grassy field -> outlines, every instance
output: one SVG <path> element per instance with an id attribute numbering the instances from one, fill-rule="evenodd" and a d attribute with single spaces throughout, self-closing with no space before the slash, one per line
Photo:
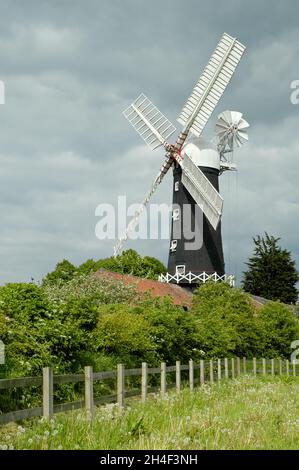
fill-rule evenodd
<path id="1" fill-rule="evenodd" d="M 108 405 L 97 410 L 93 424 L 88 426 L 83 411 L 57 415 L 49 423 L 43 420 L 33 420 L 22 425 L 10 424 L 0 428 L 0 449 L 158 449 L 299 449 L 299 379 L 290 377 L 274 377 L 256 378 L 245 376 L 234 380 L 224 381 L 219 385 L 206 385 L 191 393 L 186 389 L 177 396 L 173 391 L 164 399 L 153 395 L 145 406 L 136 401 L 132 401 L 121 416 L 115 405 Z"/>

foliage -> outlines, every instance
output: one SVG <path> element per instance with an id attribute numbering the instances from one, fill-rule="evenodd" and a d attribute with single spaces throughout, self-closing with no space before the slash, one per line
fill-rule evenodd
<path id="1" fill-rule="evenodd" d="M 91 427 L 83 411 L 77 412 L 60 413 L 52 420 L 32 420 L 27 422 L 24 427 L 11 423 L 0 429 L 0 449 L 28 449 L 32 450 L 59 449 L 72 450 L 76 449 L 133 450 L 139 449 L 148 450 L 154 449 L 185 450 L 242 450 L 246 449 L 259 450 L 298 449 L 299 443 L 298 423 L 299 403 L 298 399 L 299 383 L 298 378 L 271 377 L 259 378 L 244 376 L 234 380 L 224 381 L 219 385 L 198 387 L 191 393 L 187 389 L 178 394 L 170 392 L 163 400 L 157 395 L 144 404 L 135 401 L 121 413 L 113 403 L 96 409 L 93 423 Z"/>
<path id="2" fill-rule="evenodd" d="M 40 374 L 42 366 L 53 365 L 57 372 L 74 371 L 82 368 L 88 356 L 89 361 L 95 352 L 95 345 L 91 333 L 97 325 L 99 315 L 98 306 L 103 304 L 129 302 L 136 294 L 133 287 L 124 286 L 120 281 L 97 277 L 92 274 L 87 276 L 77 276 L 68 282 L 52 284 L 47 283 L 41 287 L 34 284 L 17 283 L 13 284 L 8 284 L 0 289 L 0 337 L 6 347 L 6 365 L 0 370 L 7 375 L 17 375 Z"/>
<path id="3" fill-rule="evenodd" d="M 80 275 L 87 275 L 93 273 L 99 269 L 98 262 L 92 259 L 88 259 L 88 260 L 81 264 L 77 269 L 77 273 Z"/>
<path id="4" fill-rule="evenodd" d="M 48 298 L 53 302 L 59 303 L 64 302 L 69 299 L 77 299 L 86 298 L 96 305 L 127 302 L 136 297 L 136 290 L 131 286 L 124 285 L 120 280 L 112 279 L 103 276 L 99 277 L 92 273 L 85 275 L 76 275 L 74 278 L 67 282 L 60 282 L 53 285 L 47 285 L 43 286 L 43 289 Z"/>
<path id="5" fill-rule="evenodd" d="M 44 292 L 37 286 L 31 283 L 9 283 L 4 286 L 0 287 L 0 310 L 6 314 L 14 318 L 30 319 L 33 320 L 36 318 L 43 318 L 47 316 L 50 306 L 50 304 Z"/>
<path id="6" fill-rule="evenodd" d="M 157 259 L 149 256 L 141 257 L 135 250 L 129 249 L 118 256 L 97 260 L 89 259 L 78 267 L 76 267 L 67 260 L 58 263 L 54 271 L 46 275 L 43 281 L 43 286 L 51 286 L 60 285 L 73 279 L 91 274 L 102 268 L 113 272 L 117 272 L 123 274 L 129 274 L 150 279 L 158 279 L 159 274 L 166 274 L 166 267 Z"/>
<path id="7" fill-rule="evenodd" d="M 94 340 L 97 350 L 111 357 L 115 357 L 118 362 L 124 363 L 129 367 L 139 365 L 143 361 L 154 364 L 155 352 L 155 344 L 150 332 L 150 326 L 147 320 L 142 316 L 137 314 L 132 307 L 125 305 L 109 305 L 99 308 L 99 319 L 97 327 L 94 331 Z"/>
<path id="8" fill-rule="evenodd" d="M 291 259 L 291 253 L 287 250 L 281 248 L 278 245 L 279 238 L 276 238 L 265 233 L 265 236 L 258 236 L 253 239 L 255 247 L 253 256 L 249 258 L 248 264 L 248 270 L 244 274 L 243 286 L 246 291 L 254 295 L 260 296 L 270 300 L 279 300 L 282 302 L 291 304 L 296 303 L 298 297 L 298 293 L 296 288 L 296 284 L 298 280 L 298 274 L 295 265 L 295 261 Z"/>
<path id="9" fill-rule="evenodd" d="M 156 352 L 159 362 L 164 361 L 170 364 L 174 364 L 176 360 L 187 362 L 191 357 L 195 360 L 200 358 L 201 354 L 199 350 L 195 319 L 191 312 L 184 311 L 182 307 L 175 306 L 170 298 L 156 298 L 145 300 L 135 307 L 139 314 L 144 316 L 150 324 L 150 331 L 154 341 Z"/>
<path id="10" fill-rule="evenodd" d="M 117 363 L 122 362 L 128 367 L 139 367 L 143 360 L 156 367 L 163 361 L 173 365 L 177 359 L 185 363 L 191 358 L 196 361 L 202 358 L 230 356 L 265 357 L 281 356 L 289 357 L 291 341 L 299 338 L 298 321 L 292 311 L 282 304 L 273 302 L 256 311 L 249 295 L 238 289 L 233 289 L 222 283 L 201 285 L 194 294 L 192 306 L 188 312 L 174 305 L 170 298 L 154 298 L 137 293 L 134 287 L 124 285 L 121 281 L 103 276 L 98 276 L 89 270 L 87 262 L 85 267 L 88 274 L 76 272 L 71 279 L 54 278 L 40 285 L 22 283 L 8 284 L 0 288 L 0 338 L 5 343 L 6 363 L 0 367 L 0 376 L 40 375 L 43 366 L 52 366 L 55 373 L 78 373 L 86 365 L 92 365 L 96 371 L 115 368 Z M 39 391 L 32 389 L 17 389 L 12 392 L 2 394 L 1 411 L 15 407 L 40 406 Z M 55 400 L 74 400 L 78 398 L 79 386 L 65 384 L 55 388 Z M 109 394 L 114 384 L 96 383 L 95 391 L 100 394 Z"/>
<path id="11" fill-rule="evenodd" d="M 52 365 L 57 372 L 73 370 L 76 364 L 80 363 L 80 357 L 83 351 L 90 348 L 89 339 L 89 330 L 96 324 L 95 317 L 96 313 L 94 305 L 83 298 L 78 300 L 71 299 L 58 306 L 50 302 L 42 288 L 32 284 L 16 284 L 7 284 L 0 289 L 0 336 L 6 347 L 6 358 L 5 371 L 7 375 L 17 375 L 40 374 L 42 367 Z"/>
<path id="12" fill-rule="evenodd" d="M 249 296 L 240 289 L 232 289 L 228 284 L 222 283 L 208 283 L 200 286 L 194 293 L 191 312 L 196 319 L 196 327 L 200 348 L 206 353 L 208 357 L 223 357 L 232 355 L 249 357 L 253 355 L 257 354 L 259 346 L 259 335 L 255 319 L 255 308 Z"/>
<path id="13" fill-rule="evenodd" d="M 292 351 L 291 347 L 291 341 L 299 339 L 299 323 L 292 310 L 284 305 L 277 302 L 269 302 L 258 311 L 257 321 L 260 333 L 259 338 L 262 349 L 261 354 L 267 357 L 289 357 Z"/>
<path id="14" fill-rule="evenodd" d="M 56 266 L 55 270 L 52 272 L 47 274 L 45 278 L 43 280 L 43 284 L 46 285 L 50 285 L 55 284 L 59 282 L 65 282 L 71 280 L 74 276 L 76 272 L 76 267 L 71 263 L 68 260 L 64 259 L 63 261 L 58 263 Z"/>
<path id="15" fill-rule="evenodd" d="M 130 249 L 117 256 L 116 258 L 112 257 L 97 261 L 98 268 L 103 268 L 111 271 L 118 272 L 122 274 L 129 274 L 141 277 L 152 279 L 158 279 L 158 275 L 166 273 L 166 269 L 164 265 L 158 260 L 154 258 L 146 256 L 142 257 L 134 250 Z"/>
<path id="16" fill-rule="evenodd" d="M 26 374 L 40 370 L 43 364 L 48 364 L 49 360 L 49 349 L 44 337 L 41 327 L 50 315 L 51 307 L 47 298 L 40 288 L 33 284 L 18 283 L 14 284 L 10 283 L 0 288 L 0 337 L 5 345 L 5 365 L 1 367 L 1 373 L 9 374 L 13 369 L 15 376 L 22 372 Z"/>
<path id="17" fill-rule="evenodd" d="M 131 365 L 139 366 L 143 360 L 152 365 L 159 365 L 162 360 L 172 365 L 176 360 L 187 361 L 192 357 L 196 358 L 200 356 L 196 346 L 196 334 L 195 323 L 192 316 L 181 308 L 174 305 L 169 298 L 158 299 L 146 298 L 129 305 L 112 305 L 98 309 L 100 313 L 98 326 L 94 333 L 99 350 L 109 355 L 117 355 L 121 361 Z"/>

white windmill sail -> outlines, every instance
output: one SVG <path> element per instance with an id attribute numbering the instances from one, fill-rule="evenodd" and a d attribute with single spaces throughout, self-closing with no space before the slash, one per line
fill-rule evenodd
<path id="1" fill-rule="evenodd" d="M 245 46 L 241 44 L 238 40 L 224 33 L 201 76 L 182 110 L 178 120 L 184 127 L 185 132 L 191 131 L 195 135 L 199 137 L 218 102 L 230 81 L 235 70 L 245 50 Z"/>
<path id="2" fill-rule="evenodd" d="M 223 206 L 223 199 L 208 179 L 189 157 L 185 153 L 182 165 L 182 182 L 183 184 L 195 201 L 201 208 L 214 229 L 216 230 L 222 214 Z"/>
<path id="3" fill-rule="evenodd" d="M 158 109 L 144 94 L 141 94 L 123 113 L 126 118 L 149 147 L 153 150 L 166 143 L 168 138 L 174 133 L 176 129 L 173 125 Z"/>
<path id="4" fill-rule="evenodd" d="M 167 139 L 175 132 L 176 128 L 143 93 L 122 113 L 149 147 L 153 150 L 162 145 L 168 148 L 169 145 Z M 128 239 L 129 233 L 135 229 L 139 222 L 139 219 L 150 199 L 163 179 L 168 170 L 171 166 L 173 161 L 172 157 L 168 155 L 165 161 L 142 202 L 139 209 L 135 214 L 133 218 L 128 225 L 124 234 L 117 242 L 114 248 L 114 256 L 116 256 L 121 252 L 124 242 Z"/>
<path id="5" fill-rule="evenodd" d="M 135 214 L 133 218 L 128 225 L 125 232 L 118 240 L 114 248 L 114 256 L 117 256 L 122 250 L 122 248 L 129 235 L 135 228 L 138 225 L 140 217 L 158 186 L 162 181 L 165 175 L 172 164 L 173 160 L 171 157 L 167 157 L 155 179 L 150 187 L 148 192 L 140 205 L 139 209 Z"/>

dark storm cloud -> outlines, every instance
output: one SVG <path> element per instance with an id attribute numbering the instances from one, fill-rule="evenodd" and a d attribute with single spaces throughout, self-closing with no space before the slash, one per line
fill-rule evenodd
<path id="1" fill-rule="evenodd" d="M 100 241 L 95 238 L 95 207 L 102 202 L 116 203 L 118 195 L 127 194 L 130 203 L 140 201 L 160 166 L 163 156 L 161 151 L 151 152 L 144 147 L 120 113 L 143 90 L 173 122 L 200 74 L 223 31 L 236 36 L 247 46 L 247 51 L 232 82 L 209 124 L 206 134 L 211 135 L 217 114 L 227 108 L 239 109 L 251 123 L 250 143 L 236 154 L 239 164 L 238 185 L 234 175 L 223 175 L 221 182 L 225 198 L 224 239 L 228 269 L 241 273 L 243 262 L 250 253 L 250 237 L 265 230 L 283 237 L 283 244 L 293 251 L 299 261 L 296 234 L 299 230 L 297 201 L 299 194 L 297 179 L 299 165 L 297 132 L 299 107 L 290 103 L 290 82 L 299 78 L 298 54 L 299 50 L 298 1 L 185 1 L 169 0 L 148 2 L 139 0 L 61 1 L 1 1 L 0 32 L 0 78 L 6 82 L 6 105 L 1 107 L 0 158 L 0 229 L 1 282 L 12 280 L 28 280 L 31 275 L 38 279 L 65 256 L 77 264 L 89 257 L 109 256 L 114 241 Z M 130 246 L 167 261 L 167 241 L 129 242 Z M 171 202 L 171 174 L 155 195 L 154 202 Z"/>

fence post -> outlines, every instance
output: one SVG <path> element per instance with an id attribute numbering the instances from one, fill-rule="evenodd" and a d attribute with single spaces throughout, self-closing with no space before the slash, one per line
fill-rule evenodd
<path id="1" fill-rule="evenodd" d="M 293 370 L 293 376 L 296 376 L 296 363 L 294 362 L 292 362 Z"/>
<path id="2" fill-rule="evenodd" d="M 53 416 L 54 412 L 53 407 L 53 369 L 49 367 L 45 367 L 44 369 L 43 367 L 43 416 L 49 419 Z"/>
<path id="3" fill-rule="evenodd" d="M 181 388 L 181 365 L 180 361 L 176 361 L 176 392 L 180 392 Z"/>
<path id="4" fill-rule="evenodd" d="M 145 403 L 147 399 L 147 395 L 148 377 L 148 366 L 146 362 L 142 362 L 142 394 L 141 392 L 142 398 L 142 402 Z"/>
<path id="5" fill-rule="evenodd" d="M 282 375 L 282 360 L 283 359 L 279 358 L 279 375 Z"/>
<path id="6" fill-rule="evenodd" d="M 262 358 L 262 374 L 265 375 L 266 375 L 266 359 L 264 358 Z"/>
<path id="7" fill-rule="evenodd" d="M 256 376 L 257 374 L 257 364 L 256 357 L 254 357 L 253 360 L 253 375 Z"/>
<path id="8" fill-rule="evenodd" d="M 247 372 L 247 368 L 246 357 L 243 357 L 243 373 L 246 374 Z"/>
<path id="9" fill-rule="evenodd" d="M 167 363 L 163 362 L 161 364 L 161 396 L 164 397 L 166 393 L 167 388 L 166 375 L 166 364 Z"/>
<path id="10" fill-rule="evenodd" d="M 235 376 L 235 365 L 234 358 L 231 358 L 231 370 L 232 378 L 236 377 Z"/>
<path id="11" fill-rule="evenodd" d="M 222 370 L 221 369 L 221 359 L 218 359 L 217 364 L 218 362 L 218 381 L 222 380 L 221 379 Z"/>
<path id="12" fill-rule="evenodd" d="M 204 360 L 201 359 L 200 362 L 200 385 L 203 385 L 205 381 L 205 375 L 204 364 Z"/>
<path id="13" fill-rule="evenodd" d="M 274 377 L 275 373 L 275 360 L 273 357 L 271 360 L 271 375 L 273 375 Z"/>
<path id="14" fill-rule="evenodd" d="M 192 359 L 190 360 L 189 361 L 189 385 L 190 391 L 193 391 L 194 389 L 194 363 Z"/>
<path id="15" fill-rule="evenodd" d="M 85 406 L 87 418 L 91 422 L 93 418 L 94 405 L 93 388 L 93 370 L 92 366 L 87 366 L 84 368 L 85 384 Z"/>
<path id="16" fill-rule="evenodd" d="M 125 369 L 124 364 L 118 364 L 117 367 L 117 402 L 120 409 L 124 408 L 125 404 Z"/>
<path id="17" fill-rule="evenodd" d="M 225 378 L 228 379 L 229 377 L 229 373 L 228 362 L 228 358 L 226 358 L 224 359 L 225 371 Z"/>
<path id="18" fill-rule="evenodd" d="M 213 361 L 211 358 L 210 363 L 210 383 L 213 384 L 214 382 L 214 376 L 213 365 Z"/>
<path id="19" fill-rule="evenodd" d="M 210 382 L 211 384 L 214 383 L 214 371 L 213 369 L 214 363 L 213 359 L 210 359 Z"/>
<path id="20" fill-rule="evenodd" d="M 286 375 L 289 376 L 289 360 L 286 360 Z"/>
<path id="21" fill-rule="evenodd" d="M 237 375 L 239 376 L 241 374 L 241 370 L 240 359 L 241 358 L 237 357 Z"/>

